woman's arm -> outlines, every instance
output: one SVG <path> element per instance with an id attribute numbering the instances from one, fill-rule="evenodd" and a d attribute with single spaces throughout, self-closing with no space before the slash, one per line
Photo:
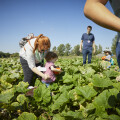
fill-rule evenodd
<path id="1" fill-rule="evenodd" d="M 49 79 L 49 76 L 44 74 L 37 69 L 35 63 L 35 58 L 33 52 L 33 48 L 32 50 L 31 46 L 28 46 L 26 50 L 26 54 L 27 56 L 26 57 L 29 68 L 35 73 L 40 76 L 44 79 L 47 80 L 45 79 Z"/>
<path id="2" fill-rule="evenodd" d="M 43 78 L 44 79 L 46 80 L 50 78 L 49 77 L 48 75 L 44 74 L 41 72 L 35 67 L 31 69 L 33 70 L 32 71 Z"/>
<path id="3" fill-rule="evenodd" d="M 84 12 L 85 16 L 93 21 L 99 25 L 106 28 L 116 31 L 120 32 L 120 18 L 117 17 L 108 10 L 105 6 L 105 4 L 106 4 L 108 0 L 87 0 L 87 1 L 84 8 Z"/>

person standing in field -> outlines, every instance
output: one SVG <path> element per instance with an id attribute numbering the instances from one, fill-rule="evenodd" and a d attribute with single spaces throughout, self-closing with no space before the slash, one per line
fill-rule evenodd
<path id="1" fill-rule="evenodd" d="M 86 59 L 88 54 L 88 64 L 92 63 L 91 62 L 92 56 L 92 48 L 94 48 L 94 54 L 95 52 L 95 44 L 94 40 L 95 42 L 95 37 L 94 36 L 91 32 L 92 28 L 93 27 L 89 26 L 87 28 L 87 33 L 84 33 L 82 36 L 80 46 L 80 52 L 82 52 L 83 56 L 83 65 L 86 64 Z M 83 49 L 82 47 L 83 45 Z"/>
<path id="2" fill-rule="evenodd" d="M 92 20 L 92 21 L 105 28 L 116 31 L 118 32 L 118 36 L 116 46 L 116 55 L 119 68 L 119 73 L 120 71 L 120 0 L 109 0 L 109 1 L 114 11 L 115 15 L 110 12 L 105 6 L 108 1 L 108 0 L 87 0 L 84 8 L 84 13 L 86 17 Z"/>

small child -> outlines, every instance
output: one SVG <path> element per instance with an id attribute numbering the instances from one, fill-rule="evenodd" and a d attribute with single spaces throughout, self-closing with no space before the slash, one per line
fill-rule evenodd
<path id="1" fill-rule="evenodd" d="M 110 62 L 111 58 L 111 51 L 109 49 L 105 49 L 107 50 L 104 50 L 105 55 L 106 57 L 105 56 L 105 61 L 106 61 Z"/>
<path id="2" fill-rule="evenodd" d="M 42 83 L 45 83 L 47 87 L 51 84 L 50 83 L 54 82 L 56 79 L 54 72 L 58 72 L 61 73 L 62 72 L 61 69 L 59 69 L 55 68 L 54 62 L 55 64 L 55 62 L 58 58 L 57 54 L 53 52 L 48 52 L 45 57 L 46 61 L 45 67 L 46 69 L 45 74 L 49 75 L 50 79 L 46 80 L 42 79 Z"/>
<path id="3" fill-rule="evenodd" d="M 111 52 L 109 49 L 105 49 L 107 50 L 104 50 L 105 56 L 102 57 L 102 61 L 103 59 L 102 64 L 102 65 L 104 68 L 104 69 L 112 67 L 110 66 L 113 65 L 113 60 L 111 56 L 112 53 Z"/>

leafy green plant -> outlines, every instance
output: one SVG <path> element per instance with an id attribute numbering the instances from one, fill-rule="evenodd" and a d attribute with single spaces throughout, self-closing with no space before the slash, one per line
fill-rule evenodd
<path id="1" fill-rule="evenodd" d="M 64 72 L 56 76 L 56 81 L 49 86 L 48 88 L 42 83 L 40 78 L 36 78 L 35 84 L 36 88 L 33 93 L 34 93 L 33 97 L 27 96 L 25 95 L 28 90 L 28 83 L 23 82 L 23 72 L 20 63 L 19 59 L 15 58 L 4 59 L 0 59 L 0 119 L 27 120 L 66 120 L 120 120 L 120 83 L 115 80 L 120 73 L 114 70 L 115 66 L 111 67 L 110 70 L 104 70 L 100 63 L 100 59 L 95 57 L 92 61 L 92 64 L 88 64 L 82 67 L 82 58 L 78 57 L 79 58 L 66 59 L 60 58 L 56 63 L 56 65 L 61 67 Z"/>

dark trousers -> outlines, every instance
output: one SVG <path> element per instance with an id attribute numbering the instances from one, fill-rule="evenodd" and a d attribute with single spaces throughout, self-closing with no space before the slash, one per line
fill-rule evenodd
<path id="1" fill-rule="evenodd" d="M 91 63 L 92 55 L 92 49 L 83 49 L 82 54 L 83 52 L 83 64 L 86 64 L 87 54 L 88 56 L 88 64 Z"/>
<path id="2" fill-rule="evenodd" d="M 120 68 L 120 42 L 117 42 L 116 47 L 116 55 L 119 68 Z"/>
<path id="3" fill-rule="evenodd" d="M 30 69 L 26 60 L 21 57 L 20 58 L 20 62 L 22 66 L 24 76 L 24 80 L 22 81 L 30 83 L 29 84 L 29 86 L 34 86 L 35 80 L 36 79 L 33 79 L 35 75 L 35 78 L 39 76 L 35 74 L 34 73 L 31 69 Z M 43 66 L 44 65 L 44 61 L 43 59 L 42 63 L 36 64 L 36 68 L 38 66 Z"/>

